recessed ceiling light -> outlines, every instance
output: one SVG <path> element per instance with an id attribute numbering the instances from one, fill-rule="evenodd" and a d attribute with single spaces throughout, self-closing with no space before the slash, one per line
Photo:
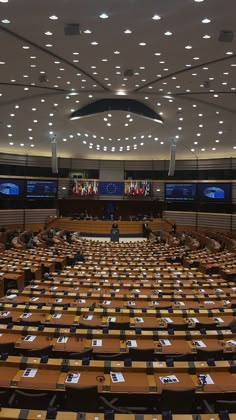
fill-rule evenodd
<path id="1" fill-rule="evenodd" d="M 0 0 L 0 3 L 8 3 L 8 0 Z"/>
<path id="2" fill-rule="evenodd" d="M 133 30 L 127 29 L 123 32 L 126 34 L 131 34 L 133 32 L 131 31 Z"/>
<path id="3" fill-rule="evenodd" d="M 158 15 L 156 14 L 151 18 L 154 20 L 159 20 L 162 18 Z"/>
<path id="4" fill-rule="evenodd" d="M 193 0 L 196 2 L 203 2 L 205 0 Z"/>
<path id="5" fill-rule="evenodd" d="M 10 24 L 10 20 L 8 19 L 3 19 L 1 22 L 5 24 Z"/>
<path id="6" fill-rule="evenodd" d="M 98 45 L 98 42 L 94 41 L 90 43 L 92 44 L 90 45 Z"/>
<path id="7" fill-rule="evenodd" d="M 83 31 L 85 32 L 83 33 L 87 34 L 91 34 L 93 32 L 91 30 L 87 29 Z"/>
<path id="8" fill-rule="evenodd" d="M 228 51 L 227 53 L 226 51 L 226 55 L 233 55 L 233 52 L 232 51 Z"/>
<path id="9" fill-rule="evenodd" d="M 55 15 L 53 15 L 48 18 L 52 20 L 56 20 L 59 18 Z"/>
<path id="10" fill-rule="evenodd" d="M 142 46 L 146 46 L 146 43 L 144 42 L 140 42 L 139 45 Z"/>
<path id="11" fill-rule="evenodd" d="M 202 21 L 202 23 L 206 23 L 206 24 L 211 22 L 212 21 L 208 18 L 204 18 Z"/>
<path id="12" fill-rule="evenodd" d="M 105 13 L 102 13 L 99 17 L 102 19 L 107 19 L 108 17 L 109 16 Z"/>
<path id="13" fill-rule="evenodd" d="M 45 35 L 49 36 L 53 35 L 53 33 L 49 31 L 47 31 L 46 30 Z"/>
<path id="14" fill-rule="evenodd" d="M 120 52 L 116 50 L 115 52 L 114 50 L 114 54 L 118 55 L 119 53 L 120 55 Z"/>
<path id="15" fill-rule="evenodd" d="M 192 46 L 188 45 L 184 47 L 186 48 L 184 49 L 192 49 Z"/>
<path id="16" fill-rule="evenodd" d="M 164 35 L 169 36 L 173 35 L 172 34 L 172 32 L 168 31 L 167 30 L 164 34 Z"/>
<path id="17" fill-rule="evenodd" d="M 202 37 L 205 39 L 210 39 L 212 37 L 210 35 L 206 34 Z"/>

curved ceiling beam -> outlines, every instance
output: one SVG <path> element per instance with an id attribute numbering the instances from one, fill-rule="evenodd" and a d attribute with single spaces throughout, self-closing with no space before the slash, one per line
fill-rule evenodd
<path id="1" fill-rule="evenodd" d="M 154 80 L 150 82 L 148 82 L 138 88 L 134 90 L 134 92 L 138 92 L 145 88 L 150 86 L 154 84 L 167 79 L 173 76 L 174 76 L 190 71 L 197 69 L 203 66 L 208 65 L 214 64 L 220 62 L 231 59 L 236 57 L 236 54 L 232 54 L 232 55 L 225 57 L 202 63 L 197 65 L 182 69 L 172 73 L 170 73 L 164 76 Z"/>
<path id="2" fill-rule="evenodd" d="M 152 120 L 160 123 L 164 123 L 162 117 L 152 109 L 141 102 L 133 99 L 120 99 L 109 98 L 107 99 L 102 99 L 91 103 L 79 109 L 71 114 L 69 118 L 73 120 L 89 116 L 103 112 L 117 110 L 122 111 L 126 111 Z"/>
<path id="3" fill-rule="evenodd" d="M 72 63 L 68 60 L 64 58 L 59 55 L 52 52 L 47 49 L 28 39 L 12 31 L 1 25 L 0 26 L 0 30 L 17 39 L 26 43 L 27 43 L 32 46 L 48 55 L 52 56 L 52 57 L 64 62 L 64 63 L 82 73 L 85 75 L 100 86 L 104 91 L 108 91 L 109 93 L 109 89 L 102 83 L 95 78 L 89 73 L 81 68 Z"/>

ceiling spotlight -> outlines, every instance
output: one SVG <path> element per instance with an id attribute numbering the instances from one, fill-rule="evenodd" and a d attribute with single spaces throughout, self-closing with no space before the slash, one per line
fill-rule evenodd
<path id="1" fill-rule="evenodd" d="M 108 17 L 109 16 L 105 13 L 102 13 L 99 17 L 102 19 L 107 19 Z"/>

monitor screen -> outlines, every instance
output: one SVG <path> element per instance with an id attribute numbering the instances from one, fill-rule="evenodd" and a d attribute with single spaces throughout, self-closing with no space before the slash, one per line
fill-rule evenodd
<path id="1" fill-rule="evenodd" d="M 166 183 L 165 186 L 165 200 L 170 201 L 194 201 L 196 198 L 196 184 L 192 183 Z"/>
<path id="2" fill-rule="evenodd" d="M 48 181 L 46 180 L 27 180 L 26 183 L 26 197 L 29 198 L 53 198 L 53 199 L 57 198 L 57 181 L 53 180 Z"/>
<path id="3" fill-rule="evenodd" d="M 93 196 L 98 194 L 98 181 L 96 180 L 83 180 L 78 178 L 74 178 L 71 183 L 71 194 L 78 197 L 81 196 Z"/>
<path id="4" fill-rule="evenodd" d="M 151 182 L 149 181 L 139 181 L 132 180 L 128 181 L 125 181 L 125 190 L 124 194 L 128 196 L 149 196 L 151 193 Z"/>
<path id="5" fill-rule="evenodd" d="M 0 197 L 3 198 L 14 198 L 18 197 L 23 196 L 24 188 L 24 180 L 12 179 L 0 179 Z"/>
<path id="6" fill-rule="evenodd" d="M 231 199 L 231 184 L 229 183 L 200 183 L 199 182 L 198 187 L 199 200 L 202 201 L 214 202 L 221 201 L 228 201 L 228 203 Z"/>

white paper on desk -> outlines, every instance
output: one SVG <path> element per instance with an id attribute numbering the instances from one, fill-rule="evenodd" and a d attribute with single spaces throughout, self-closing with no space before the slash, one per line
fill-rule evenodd
<path id="1" fill-rule="evenodd" d="M 132 293 L 140 293 L 140 290 L 138 289 L 134 289 L 133 288 Z"/>
<path id="2" fill-rule="evenodd" d="M 230 300 L 223 300 L 223 302 L 226 306 L 227 305 L 231 303 Z"/>
<path id="3" fill-rule="evenodd" d="M 107 320 L 107 322 L 116 322 L 116 317 L 108 317 Z"/>
<path id="4" fill-rule="evenodd" d="M 83 320 L 89 320 L 89 321 L 93 319 L 93 315 L 84 315 L 83 318 Z"/>
<path id="5" fill-rule="evenodd" d="M 213 301 L 204 301 L 204 304 L 209 305 L 213 305 L 216 303 Z"/>
<path id="6" fill-rule="evenodd" d="M 164 321 L 167 323 L 173 323 L 174 322 L 171 318 L 167 317 L 163 319 L 165 320 Z"/>
<path id="7" fill-rule="evenodd" d="M 202 348 L 206 347 L 205 343 L 201 340 L 194 340 L 193 343 L 196 347 L 201 348 Z"/>
<path id="8" fill-rule="evenodd" d="M 31 378 L 35 377 L 36 374 L 38 369 L 32 368 L 27 368 L 24 372 L 22 376 L 22 377 L 26 377 Z"/>
<path id="9" fill-rule="evenodd" d="M 29 300 L 34 301 L 36 301 L 40 298 L 38 297 L 33 297 Z"/>
<path id="10" fill-rule="evenodd" d="M 110 376 L 113 383 L 116 383 L 125 382 L 125 380 L 122 373 L 118 372 L 110 372 Z"/>
<path id="11" fill-rule="evenodd" d="M 114 291 L 115 293 L 119 293 L 120 291 L 120 289 L 115 289 Z"/>
<path id="12" fill-rule="evenodd" d="M 34 341 L 37 336 L 33 335 L 27 335 L 24 339 L 24 341 L 30 342 Z"/>
<path id="13" fill-rule="evenodd" d="M 183 306 L 185 306 L 185 303 L 181 301 L 178 301 L 177 303 L 176 301 L 176 305 Z"/>
<path id="14" fill-rule="evenodd" d="M 127 343 L 127 347 L 130 347 L 128 348 L 133 347 L 137 347 L 137 341 L 135 340 L 128 340 Z"/>
<path id="15" fill-rule="evenodd" d="M 61 303 L 62 302 L 62 298 L 56 298 L 55 301 L 57 303 Z"/>
<path id="16" fill-rule="evenodd" d="M 199 289 L 199 291 L 197 292 L 201 293 L 205 293 L 205 289 Z"/>
<path id="17" fill-rule="evenodd" d="M 193 323 L 199 323 L 199 320 L 197 318 L 193 317 L 194 318 L 189 318 L 190 322 Z"/>
<path id="18" fill-rule="evenodd" d="M 35 289 L 39 287 L 38 285 L 34 285 L 30 286 L 30 288 Z"/>
<path id="19" fill-rule="evenodd" d="M 57 286 L 54 286 L 50 287 L 50 290 L 57 290 L 59 288 Z"/>
<path id="20" fill-rule="evenodd" d="M 171 346 L 171 342 L 167 339 L 159 339 L 159 344 L 160 342 L 161 346 Z"/>
<path id="21" fill-rule="evenodd" d="M 6 298 L 9 299 L 13 299 L 17 297 L 17 294 L 9 294 L 11 295 L 7 295 Z"/>
<path id="22" fill-rule="evenodd" d="M 131 306 L 135 306 L 135 301 L 128 301 L 128 305 Z"/>
<path id="23" fill-rule="evenodd" d="M 137 317 L 133 320 L 135 320 L 135 323 L 143 323 L 144 322 L 143 318 L 139 317 Z"/>
<path id="24" fill-rule="evenodd" d="M 62 314 L 54 314 L 53 313 L 52 318 L 59 319 L 61 318 Z"/>
<path id="25" fill-rule="evenodd" d="M 20 318 L 24 318 L 24 319 L 28 318 L 33 314 L 31 313 L 23 313 L 20 317 Z"/>
<path id="26" fill-rule="evenodd" d="M 69 373 L 66 378 L 65 382 L 68 383 L 78 383 L 80 378 L 80 374 L 78 373 Z"/>
<path id="27" fill-rule="evenodd" d="M 110 305 L 111 303 L 111 301 L 109 300 L 104 300 L 102 304 L 105 305 Z"/>
<path id="28" fill-rule="evenodd" d="M 93 339 L 92 342 L 92 346 L 95 347 L 101 347 L 102 345 L 102 339 Z"/>
<path id="29" fill-rule="evenodd" d="M 219 292 L 223 292 L 223 290 L 219 288 L 218 288 L 214 291 Z"/>
<path id="30" fill-rule="evenodd" d="M 159 302 L 154 300 L 153 302 L 152 300 L 152 305 L 158 306 L 159 304 Z"/>
<path id="31" fill-rule="evenodd" d="M 80 299 L 79 298 L 78 303 L 86 303 L 86 300 L 84 299 Z"/>
<path id="32" fill-rule="evenodd" d="M 165 376 L 159 377 L 162 383 L 164 384 L 169 383 L 167 384 L 171 383 L 175 383 L 179 382 L 178 378 L 174 375 L 169 375 Z"/>
<path id="33" fill-rule="evenodd" d="M 219 323 L 224 323 L 224 320 L 222 318 L 218 317 L 214 317 L 213 319 L 215 319 L 213 320 Z"/>
<path id="34" fill-rule="evenodd" d="M 57 339 L 57 343 L 62 344 L 63 344 L 67 343 L 68 339 L 68 337 L 62 336 L 61 336 Z"/>
<path id="35" fill-rule="evenodd" d="M 0 314 L 1 317 L 6 317 L 10 315 L 10 312 L 8 311 L 4 311 L 0 312 Z"/>
<path id="36" fill-rule="evenodd" d="M 234 346 L 236 346 L 236 340 L 231 340 L 227 341 L 227 344 Z"/>
<path id="37" fill-rule="evenodd" d="M 209 374 L 201 374 L 198 376 L 200 384 L 205 385 L 214 384 L 214 382 Z"/>

